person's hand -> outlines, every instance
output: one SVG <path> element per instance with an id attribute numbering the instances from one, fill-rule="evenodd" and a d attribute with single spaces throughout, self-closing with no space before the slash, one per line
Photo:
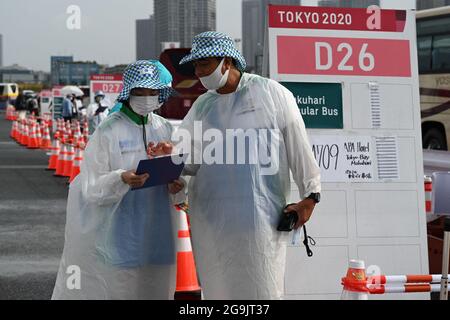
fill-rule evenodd
<path id="1" fill-rule="evenodd" d="M 184 182 L 181 180 L 174 180 L 173 182 L 168 184 L 169 193 L 172 194 L 176 194 L 181 191 L 184 187 Z"/>
<path id="2" fill-rule="evenodd" d="M 306 223 L 310 218 L 312 214 L 316 204 L 314 200 L 308 198 L 296 204 L 292 205 L 288 207 L 283 211 L 286 213 L 291 211 L 295 211 L 297 214 L 298 218 L 297 222 L 294 227 L 295 230 Z"/>
<path id="3" fill-rule="evenodd" d="M 154 142 L 150 142 L 147 149 L 147 153 L 150 159 L 151 159 L 158 156 L 168 155 L 172 154 L 173 148 L 173 144 L 169 142 L 160 142 L 156 144 Z"/>
<path id="4" fill-rule="evenodd" d="M 143 186 L 148 178 L 149 178 L 149 174 L 146 173 L 141 175 L 136 175 L 135 171 L 127 171 L 122 173 L 121 177 L 123 182 L 133 188 L 138 188 Z"/>

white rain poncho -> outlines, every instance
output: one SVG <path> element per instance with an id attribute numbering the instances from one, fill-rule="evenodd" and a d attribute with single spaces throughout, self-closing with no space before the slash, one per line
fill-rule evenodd
<path id="1" fill-rule="evenodd" d="M 167 186 L 161 186 L 133 191 L 120 179 L 123 171 L 136 169 L 140 160 L 148 158 L 143 140 L 143 128 L 122 112 L 118 112 L 109 116 L 100 126 L 90 140 L 85 152 L 80 175 L 71 183 L 68 200 L 64 249 L 52 299 L 168 299 L 172 297 L 175 289 L 175 227 L 174 222 L 175 212 L 170 202 Z M 146 128 L 148 142 L 169 141 L 173 128 L 168 121 L 151 113 Z M 74 272 L 73 265 L 81 271 L 80 289 L 75 288 Z"/>
<path id="2" fill-rule="evenodd" d="M 219 94 L 214 91 L 208 91 L 196 101 L 173 138 L 180 148 L 189 148 L 183 135 L 187 130 L 191 137 L 191 152 L 196 162 L 186 166 L 184 174 L 194 176 L 190 179 L 188 194 L 190 206 L 193 250 L 200 280 L 205 299 L 281 299 L 283 294 L 287 239 L 287 233 L 278 232 L 276 228 L 282 211 L 288 200 L 290 188 L 290 169 L 300 190 L 299 201 L 313 192 L 320 192 L 320 170 L 314 159 L 303 121 L 294 97 L 288 90 L 275 81 L 249 74 L 243 74 L 237 90 L 230 94 Z M 252 134 L 246 129 L 272 129 L 273 135 L 260 130 L 256 143 L 245 142 L 245 162 L 239 162 L 239 139 Z M 240 131 L 230 131 L 235 135 L 234 144 L 226 145 L 234 139 L 226 138 L 226 129 L 244 129 Z M 270 165 L 266 158 L 264 154 L 271 155 Z M 201 121 L 201 129 L 196 125 L 194 121 Z M 210 161 L 212 157 L 225 164 Z M 203 155 L 203 164 L 198 163 Z M 219 132 L 224 138 L 218 139 Z"/>
<path id="3" fill-rule="evenodd" d="M 100 103 L 101 107 L 106 108 L 103 112 L 96 113 L 99 107 L 100 107 L 98 103 L 93 103 L 89 105 L 86 109 L 86 114 L 88 121 L 89 128 L 89 132 L 91 135 L 100 124 L 108 115 L 110 111 L 111 105 L 110 101 L 106 98 L 103 98 Z"/>

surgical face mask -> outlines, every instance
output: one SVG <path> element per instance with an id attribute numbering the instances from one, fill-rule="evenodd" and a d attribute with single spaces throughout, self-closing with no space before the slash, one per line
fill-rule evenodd
<path id="1" fill-rule="evenodd" d="M 223 75 L 222 72 L 222 67 L 224 63 L 225 59 L 222 59 L 221 63 L 218 66 L 210 75 L 203 77 L 199 78 L 204 87 L 209 90 L 217 90 L 223 87 L 227 82 L 229 75 L 229 68 Z"/>
<path id="2" fill-rule="evenodd" d="M 145 116 L 157 109 L 161 107 L 162 103 L 159 103 L 159 97 L 157 96 L 137 96 L 131 95 L 130 98 L 130 105 L 135 112 L 140 115 Z"/>

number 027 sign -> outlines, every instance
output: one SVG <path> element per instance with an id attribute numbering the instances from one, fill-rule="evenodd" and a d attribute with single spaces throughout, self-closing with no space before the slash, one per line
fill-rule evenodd
<path id="1" fill-rule="evenodd" d="M 91 76 L 90 87 L 91 98 L 91 102 L 93 103 L 95 92 L 102 91 L 109 100 L 109 101 L 113 103 L 115 101 L 122 89 L 123 84 L 122 83 L 122 75 L 108 75 L 105 74 L 101 75 L 95 75 Z"/>

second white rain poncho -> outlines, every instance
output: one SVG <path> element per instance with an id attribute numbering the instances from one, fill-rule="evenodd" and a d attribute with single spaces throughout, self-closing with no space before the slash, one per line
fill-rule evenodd
<path id="1" fill-rule="evenodd" d="M 312 193 L 320 192 L 320 171 L 313 156 L 303 121 L 292 93 L 275 81 L 244 73 L 236 91 L 230 94 L 220 94 L 210 90 L 196 101 L 174 137 L 174 142 L 186 139 L 180 137 L 188 133 L 191 139 L 191 148 L 196 164 L 186 165 L 185 174 L 192 176 L 188 190 L 191 218 L 193 250 L 205 299 L 281 299 L 283 294 L 287 240 L 287 235 L 276 230 L 281 213 L 288 200 L 291 186 L 290 169 L 300 191 L 299 200 L 305 198 Z M 245 155 L 240 154 L 239 140 L 245 142 Z M 256 143 L 251 143 L 250 137 L 256 129 Z M 264 161 L 268 154 L 272 156 L 270 162 Z M 258 159 L 259 163 L 252 163 L 250 159 Z"/>

